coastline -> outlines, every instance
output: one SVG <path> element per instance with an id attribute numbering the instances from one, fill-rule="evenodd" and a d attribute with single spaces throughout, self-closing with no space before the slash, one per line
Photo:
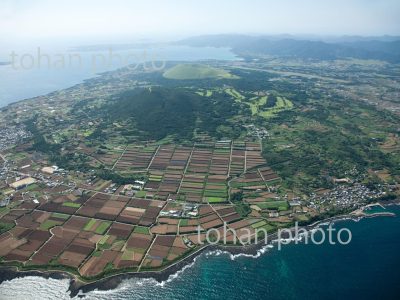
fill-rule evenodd
<path id="1" fill-rule="evenodd" d="M 49 89 L 44 84 L 39 91 L 34 91 L 15 96 L 15 91 L 9 92 L 7 96 L 13 98 L 10 100 L 0 94 L 0 111 L 10 106 L 43 97 L 84 84 L 96 79 L 104 74 L 117 72 L 130 66 L 130 64 L 114 64 L 110 67 L 101 64 L 99 69 L 94 71 L 90 69 L 89 63 L 93 60 L 92 56 L 87 57 L 83 56 L 84 64 L 79 70 L 82 75 L 78 76 L 78 80 L 71 79 L 76 76 L 76 71 L 70 67 L 64 68 L 65 73 L 71 72 L 72 75 L 62 77 L 56 82 L 55 86 Z M 167 42 L 159 56 L 161 60 L 167 63 L 181 63 L 205 61 L 233 61 L 244 59 L 238 54 L 233 52 L 231 48 L 227 47 L 196 47 L 188 45 L 175 45 L 174 42 Z M 152 62 L 153 56 L 149 55 L 147 59 L 132 62 L 133 65 L 140 65 Z M 199 49 L 193 57 L 189 57 L 185 51 L 187 47 Z M 169 51 L 174 47 L 180 47 L 182 50 L 177 58 L 174 52 Z M 132 48 L 136 51 L 151 51 L 159 48 L 150 48 L 146 47 L 142 48 Z M 0 61 L 0 68 L 12 65 L 12 61 Z M 96 55 L 96 50 L 88 51 L 80 50 L 78 54 L 85 53 L 88 55 Z M 48 82 L 49 78 L 54 78 L 54 75 L 43 76 L 42 83 Z M 130 55 L 121 50 L 117 49 L 115 54 Z M 108 55 L 109 48 L 101 50 L 103 55 Z M 216 50 L 221 53 L 214 53 L 209 51 L 209 49 Z M 50 68 L 49 72 L 56 70 Z"/>
<path id="2" fill-rule="evenodd" d="M 195 251 L 184 258 L 168 266 L 161 270 L 154 271 L 128 272 L 113 274 L 90 282 L 86 282 L 82 280 L 75 275 L 66 271 L 54 270 L 48 270 L 44 271 L 38 270 L 19 270 L 14 266 L 0 266 L 0 284 L 4 281 L 30 276 L 39 276 L 47 279 L 51 278 L 58 279 L 70 279 L 68 291 L 71 297 L 77 296 L 80 291 L 85 293 L 94 290 L 108 290 L 117 288 L 124 280 L 128 279 L 137 278 L 141 279 L 150 278 L 154 279 L 158 282 L 163 282 L 168 280 L 172 276 L 182 271 L 193 264 L 198 256 L 203 253 L 211 253 L 215 251 L 222 251 L 234 256 L 246 256 L 257 257 L 265 252 L 268 248 L 272 248 L 274 243 L 278 242 L 278 233 L 276 232 L 267 236 L 267 240 L 263 239 L 258 244 L 242 245 L 205 245 Z M 310 231 L 328 223 L 349 220 L 358 221 L 364 218 L 370 218 L 388 216 L 395 217 L 396 215 L 390 212 L 381 212 L 369 214 L 358 213 L 370 205 L 366 205 L 358 209 L 347 214 L 339 215 L 314 222 L 308 225 L 299 227 Z M 384 203 L 377 202 L 380 206 L 386 207 L 394 205 L 400 205 L 400 198 L 392 201 Z M 291 227 L 286 229 L 294 233 L 295 227 Z"/>

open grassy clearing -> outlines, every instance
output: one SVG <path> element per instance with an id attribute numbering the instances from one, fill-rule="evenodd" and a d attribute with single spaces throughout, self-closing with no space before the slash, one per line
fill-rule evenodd
<path id="1" fill-rule="evenodd" d="M 219 79 L 217 78 L 233 79 L 237 77 L 222 69 L 216 68 L 210 66 L 197 64 L 179 64 L 167 70 L 163 75 L 164 77 L 169 79 L 186 80 L 201 79 L 214 78 Z"/>
<path id="2" fill-rule="evenodd" d="M 196 91 L 197 94 L 201 96 L 210 97 L 213 95 L 213 91 L 212 90 L 208 90 L 198 89 L 200 90 Z"/>
<path id="3" fill-rule="evenodd" d="M 254 98 L 258 100 L 253 101 L 255 100 L 253 99 L 254 100 L 250 103 L 249 103 L 252 114 L 253 115 L 255 115 L 259 113 L 260 109 L 260 107 L 266 104 L 267 100 L 267 96 L 263 96 L 259 98 Z M 251 98 L 250 100 L 252 100 Z"/>
<path id="4" fill-rule="evenodd" d="M 287 201 L 270 201 L 272 202 L 267 202 L 257 203 L 256 206 L 257 206 L 261 209 L 265 209 L 280 210 L 286 210 L 289 208 L 288 205 Z"/>
<path id="5" fill-rule="evenodd" d="M 242 102 L 248 105 L 250 109 L 253 116 L 260 116 L 265 118 L 269 118 L 273 117 L 278 113 L 285 110 L 289 110 L 293 108 L 293 104 L 290 100 L 285 97 L 281 96 L 276 96 L 272 95 L 266 96 L 248 98 L 235 89 L 233 88 L 227 88 L 223 91 L 233 98 L 237 102 Z"/>
<path id="6" fill-rule="evenodd" d="M 259 112 L 259 115 L 265 118 L 269 118 L 274 116 L 278 113 L 284 110 L 288 110 L 293 108 L 293 103 L 289 100 L 284 97 L 279 97 L 278 95 L 277 100 L 275 106 L 266 110 Z"/>
<path id="7" fill-rule="evenodd" d="M 229 89 L 225 89 L 225 92 L 232 97 L 237 101 L 240 101 L 238 102 L 245 100 L 246 98 L 236 90 L 233 88 L 227 88 Z"/>
<path id="8" fill-rule="evenodd" d="M 293 107 L 293 103 L 288 99 L 284 97 L 278 96 L 276 98 L 276 102 L 272 104 L 274 105 L 270 107 L 268 107 L 268 105 L 270 100 L 268 96 L 264 96 L 259 98 L 255 101 L 252 101 L 249 105 L 253 116 L 254 115 L 258 115 L 267 118 L 273 117 L 273 116 L 282 111 L 292 109 Z"/>

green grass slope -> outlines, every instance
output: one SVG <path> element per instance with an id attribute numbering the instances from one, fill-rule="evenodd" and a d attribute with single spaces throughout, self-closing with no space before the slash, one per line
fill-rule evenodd
<path id="1" fill-rule="evenodd" d="M 167 70 L 163 75 L 164 77 L 169 79 L 186 80 L 200 79 L 213 78 L 224 78 L 233 79 L 237 77 L 224 70 L 216 68 L 210 66 L 199 64 L 179 64 Z"/>

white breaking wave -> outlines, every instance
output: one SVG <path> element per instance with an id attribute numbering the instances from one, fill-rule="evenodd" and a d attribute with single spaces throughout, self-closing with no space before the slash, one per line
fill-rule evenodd
<path id="1" fill-rule="evenodd" d="M 212 256 L 228 255 L 232 261 L 240 257 L 253 258 L 258 258 L 262 255 L 266 253 L 269 249 L 273 248 L 274 246 L 270 244 L 268 244 L 257 250 L 258 251 L 254 254 L 241 253 L 237 254 L 231 254 L 229 251 L 225 250 L 215 250 L 206 252 L 205 257 Z"/>
<path id="2" fill-rule="evenodd" d="M 158 285 L 162 287 L 166 286 L 164 285 L 171 282 L 175 279 L 177 278 L 182 274 L 188 269 L 194 266 L 199 256 L 196 256 L 191 263 L 184 266 L 184 267 L 173 274 L 170 275 L 166 281 L 163 281 L 160 283 L 157 282 Z"/>
<path id="3" fill-rule="evenodd" d="M 121 284 L 116 289 L 106 290 L 100 290 L 96 289 L 92 291 L 85 293 L 81 293 L 78 295 L 83 295 L 86 297 L 83 299 L 98 299 L 102 296 L 106 296 L 111 294 L 115 294 L 122 291 L 126 290 L 130 290 L 134 287 L 143 287 L 147 286 L 164 288 L 168 284 L 175 280 L 181 275 L 188 269 L 194 266 L 199 256 L 198 256 L 193 259 L 193 261 L 185 266 L 173 274 L 169 275 L 168 279 L 164 281 L 159 282 L 153 278 L 135 278 L 123 280 Z"/>
<path id="4" fill-rule="evenodd" d="M 51 300 L 55 299 L 60 300 L 67 300 L 71 299 L 69 289 L 69 279 L 48 279 L 38 276 L 28 276 L 5 281 L 0 284 L 0 300 L 23 300 L 27 299 L 40 300 Z M 101 290 L 97 289 L 84 293 L 81 290 L 74 299 L 114 299 L 114 297 L 122 292 L 132 290 L 135 286 L 139 288 L 153 287 L 166 288 L 164 287 L 178 278 L 189 269 L 193 267 L 200 257 L 227 255 L 232 261 L 240 257 L 253 258 L 258 258 L 275 246 L 268 244 L 257 250 L 256 254 L 245 254 L 247 253 L 232 254 L 228 251 L 222 250 L 214 250 L 205 252 L 194 258 L 192 262 L 188 264 L 173 274 L 169 275 L 167 280 L 159 282 L 153 278 L 133 278 L 124 280 L 116 288 L 108 290 Z"/>
<path id="5" fill-rule="evenodd" d="M 69 284 L 69 279 L 54 279 L 50 278 L 48 279 L 38 276 L 25 276 L 27 277 L 17 278 L 10 280 L 5 281 L 0 284 L 0 298 L 3 300 L 24 300 L 28 299 L 37 300 L 54 300 L 52 299 L 64 300 L 71 299 L 68 292 Z"/>

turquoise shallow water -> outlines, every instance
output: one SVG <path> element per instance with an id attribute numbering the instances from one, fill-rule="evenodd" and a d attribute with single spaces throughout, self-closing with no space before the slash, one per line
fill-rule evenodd
<path id="1" fill-rule="evenodd" d="M 400 283 L 400 217 L 380 217 L 358 221 L 341 221 L 334 224 L 337 230 L 344 227 L 349 228 L 353 236 L 351 243 L 347 245 L 330 245 L 326 243 L 322 245 L 289 244 L 279 251 L 276 246 L 257 258 L 243 257 L 234 258 L 230 255 L 222 252 L 200 255 L 192 266 L 162 284 L 157 283 L 151 279 L 133 279 L 125 281 L 116 289 L 109 291 L 93 291 L 84 295 L 88 299 L 378 299 L 399 299 Z M 24 299 L 25 292 L 29 290 L 32 299 L 43 299 L 43 295 L 52 295 L 47 299 L 67 299 L 68 281 L 48 280 L 36 277 L 29 277 L 6 282 L 0 285 L 0 294 L 5 299 Z M 389 209 L 399 215 L 400 207 L 393 207 Z"/>

